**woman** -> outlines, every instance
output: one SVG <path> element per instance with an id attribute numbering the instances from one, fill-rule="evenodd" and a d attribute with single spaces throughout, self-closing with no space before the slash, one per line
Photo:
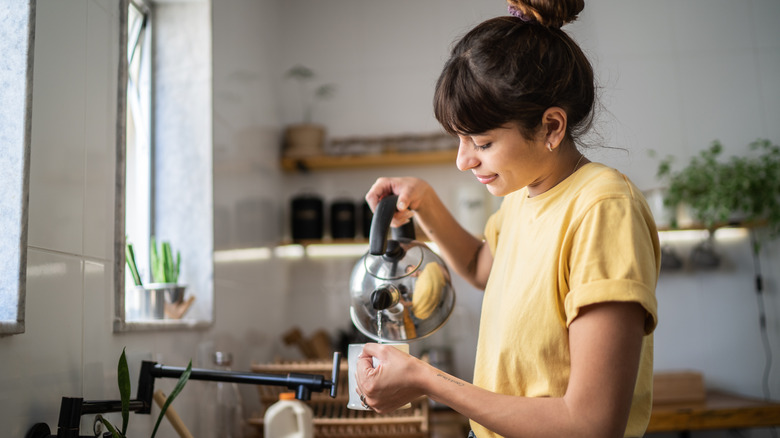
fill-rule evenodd
<path id="1" fill-rule="evenodd" d="M 648 424 L 652 401 L 652 334 L 657 322 L 655 291 L 660 259 L 657 231 L 648 207 L 639 190 L 621 173 L 583 157 L 575 144 L 592 119 L 595 91 L 592 67 L 578 46 L 560 27 L 573 20 L 584 7 L 583 0 L 510 0 L 509 16 L 491 19 L 478 25 L 457 43 L 438 81 L 434 99 L 435 115 L 444 128 L 459 138 L 458 169 L 471 172 L 495 196 L 505 197 L 500 208 L 487 222 L 484 241 L 479 241 L 458 225 L 429 184 L 417 178 L 380 178 L 365 196 L 372 208 L 386 195 L 399 194 L 394 222 L 395 227 L 413 217 L 439 248 L 450 267 L 484 293 L 473 384 L 457 379 L 393 348 L 375 344 L 366 345 L 356 372 L 358 391 L 365 404 L 381 414 L 424 395 L 445 404 L 469 418 L 475 437 L 642 437 Z"/>

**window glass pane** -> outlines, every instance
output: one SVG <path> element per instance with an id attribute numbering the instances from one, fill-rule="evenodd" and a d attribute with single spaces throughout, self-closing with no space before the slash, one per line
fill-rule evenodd
<path id="1" fill-rule="evenodd" d="M 150 62 L 150 13 L 130 1 L 128 8 L 128 45 L 127 49 L 128 59 L 127 85 L 126 158 L 126 207 L 125 228 L 127 239 L 134 246 L 137 265 L 141 271 L 148 265 L 148 240 L 150 235 L 151 211 L 151 144 L 150 127 L 151 115 Z M 134 285 L 130 272 L 126 271 L 126 290 Z M 148 273 L 140 272 L 143 278 Z"/>

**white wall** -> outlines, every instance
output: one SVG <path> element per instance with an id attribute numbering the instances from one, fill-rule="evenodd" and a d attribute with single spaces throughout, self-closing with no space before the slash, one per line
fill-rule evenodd
<path id="1" fill-rule="evenodd" d="M 274 354 L 295 354 L 279 344 L 279 335 L 294 324 L 308 332 L 322 326 L 334 331 L 350 326 L 346 316 L 346 282 L 353 260 L 280 260 L 215 265 L 216 326 L 204 332 L 112 333 L 113 160 L 117 42 L 117 2 L 109 0 L 38 1 L 33 112 L 26 333 L 0 338 L 0 429 L 2 436 L 22 436 L 35 421 L 56 425 L 60 397 L 115 398 L 115 363 L 125 345 L 133 365 L 145 357 L 176 366 L 196 357 L 203 344 L 234 351 L 238 368 L 248 369 L 252 361 L 268 361 Z M 482 18 L 504 13 L 503 2 L 426 0 L 383 2 L 359 0 L 304 1 L 300 0 L 215 0 L 213 10 L 215 185 L 215 232 L 229 248 L 239 246 L 243 238 L 270 241 L 284 229 L 289 196 L 306 187 L 317 187 L 327 199 L 344 194 L 358 199 L 378 174 L 424 173 L 450 204 L 459 185 L 474 183 L 451 166 L 285 175 L 277 169 L 279 129 L 297 118 L 288 83 L 281 76 L 293 63 L 305 63 L 338 87 L 337 95 L 314 115 L 335 135 L 425 132 L 437 129 L 430 108 L 432 86 L 451 41 Z M 646 149 L 689 156 L 719 137 L 731 152 L 741 151 L 756 136 L 780 141 L 780 70 L 780 32 L 774 24 L 780 16 L 780 6 L 773 0 L 752 0 L 739 5 L 724 1 L 654 2 L 592 1 L 571 30 L 590 54 L 604 86 L 603 101 L 609 112 L 599 130 L 607 145 L 626 148 L 629 152 L 598 150 L 587 154 L 621 168 L 643 188 L 653 187 L 655 163 L 647 160 Z M 756 300 L 746 239 L 718 242 L 728 261 L 724 270 L 711 273 L 688 271 L 662 276 L 658 289 L 660 322 L 656 337 L 656 365 L 662 368 L 695 368 L 704 371 L 708 384 L 759 397 L 764 358 L 757 326 Z M 479 309 L 479 294 L 458 283 L 458 309 L 450 324 L 429 343 L 457 342 L 457 373 L 469 377 Z M 780 300 L 778 296 L 780 247 L 773 242 L 762 254 L 771 345 L 776 357 L 780 348 Z M 236 206 L 241 199 L 266 205 L 256 229 L 237 227 Z M 188 424 L 195 424 L 196 384 L 186 390 L 178 409 Z M 151 429 L 153 417 L 132 416 L 131 435 L 142 436 Z M 254 388 L 242 388 L 249 413 L 257 406 Z M 773 368 L 771 379 L 772 396 L 780 399 L 780 372 Z M 727 432 L 694 433 L 694 437 L 721 437 Z M 161 436 L 175 436 L 168 425 Z"/>

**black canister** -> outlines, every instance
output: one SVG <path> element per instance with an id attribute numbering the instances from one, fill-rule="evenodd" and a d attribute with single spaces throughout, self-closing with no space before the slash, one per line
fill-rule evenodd
<path id="1" fill-rule="evenodd" d="M 315 195 L 307 194 L 294 197 L 291 202 L 291 228 L 293 240 L 318 239 L 322 239 L 324 226 L 324 213 L 323 200 Z"/>
<path id="2" fill-rule="evenodd" d="M 356 225 L 356 211 L 354 202 L 350 200 L 338 200 L 331 203 L 330 211 L 330 225 L 331 235 L 334 239 L 345 238 L 354 238 Z"/>

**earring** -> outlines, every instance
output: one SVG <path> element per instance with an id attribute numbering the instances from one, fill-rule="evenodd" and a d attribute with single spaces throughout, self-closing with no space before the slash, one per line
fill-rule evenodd
<path id="1" fill-rule="evenodd" d="M 551 143 L 548 142 L 546 146 L 548 150 L 548 151 L 552 152 L 553 151 Z"/>

